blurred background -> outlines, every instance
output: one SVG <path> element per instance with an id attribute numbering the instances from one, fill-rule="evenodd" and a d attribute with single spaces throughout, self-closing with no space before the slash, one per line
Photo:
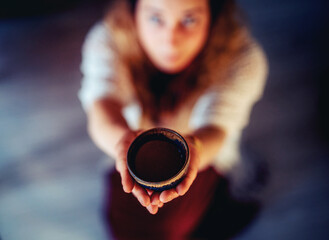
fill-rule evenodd
<path id="1" fill-rule="evenodd" d="M 81 59 L 81 47 L 88 29 L 102 17 L 106 4 L 105 0 L 37 0 L 25 1 L 13 0 L 0 2 L 0 239 L 7 240 L 34 239 L 39 240 L 77 239 L 82 240 L 104 240 L 107 236 L 102 222 L 103 176 L 105 170 L 102 153 L 93 145 L 86 132 L 86 117 L 77 99 L 81 76 L 79 66 Z M 328 3 L 320 0 L 239 0 L 240 5 L 246 12 L 252 32 L 264 48 L 269 60 L 270 72 L 263 99 L 255 105 L 251 118 L 251 123 L 244 132 L 242 145 L 267 163 L 270 174 L 266 185 L 257 196 L 263 205 L 263 209 L 254 221 L 235 239 L 329 239 L 329 126 L 329 90 L 328 31 Z"/>

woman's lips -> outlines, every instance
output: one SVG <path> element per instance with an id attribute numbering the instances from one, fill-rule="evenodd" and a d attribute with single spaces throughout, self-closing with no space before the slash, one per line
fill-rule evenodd
<path id="1" fill-rule="evenodd" d="M 175 55 L 166 55 L 164 58 L 165 61 L 168 62 L 173 63 L 178 61 L 180 56 L 177 54 L 173 54 Z"/>

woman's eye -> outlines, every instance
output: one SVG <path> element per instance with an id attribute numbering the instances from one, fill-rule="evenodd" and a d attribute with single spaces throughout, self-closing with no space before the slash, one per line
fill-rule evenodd
<path id="1" fill-rule="evenodd" d="M 162 21 L 160 17 L 155 15 L 154 15 L 150 17 L 150 21 L 153 23 L 160 25 L 162 24 Z"/>
<path id="2" fill-rule="evenodd" d="M 192 17 L 187 17 L 182 20 L 182 25 L 185 27 L 189 27 L 196 23 L 196 19 Z"/>

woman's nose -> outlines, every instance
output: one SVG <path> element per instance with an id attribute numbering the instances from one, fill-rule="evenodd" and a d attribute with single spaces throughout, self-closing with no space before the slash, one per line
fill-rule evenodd
<path id="1" fill-rule="evenodd" d="M 179 24 L 174 24 L 172 25 L 167 27 L 165 34 L 166 44 L 176 47 L 180 44 L 181 38 L 180 28 Z"/>

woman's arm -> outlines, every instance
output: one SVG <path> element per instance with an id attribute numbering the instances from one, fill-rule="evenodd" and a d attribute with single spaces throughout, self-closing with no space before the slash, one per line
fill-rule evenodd
<path id="1" fill-rule="evenodd" d="M 183 196 L 186 193 L 196 177 L 198 172 L 203 170 L 212 164 L 212 162 L 215 158 L 221 148 L 223 142 L 225 137 L 225 132 L 220 128 L 212 125 L 208 125 L 198 129 L 191 134 L 184 136 L 189 146 L 190 152 L 190 165 L 189 170 L 184 180 L 176 188 L 177 195 Z M 160 196 L 165 200 L 166 196 Z"/>
<path id="2" fill-rule="evenodd" d="M 121 104 L 115 98 L 103 98 L 95 101 L 88 111 L 88 131 L 95 144 L 104 152 L 115 159 L 117 169 L 121 176 L 124 191 L 128 193 L 132 192 L 142 205 L 146 207 L 150 213 L 155 214 L 163 204 L 170 201 L 179 196 L 183 195 L 187 192 L 197 175 L 197 172 L 205 168 L 210 165 L 215 156 L 218 152 L 225 136 L 224 130 L 214 126 L 206 126 L 197 130 L 190 135 L 186 135 L 185 137 L 190 149 L 190 164 L 188 173 L 182 182 L 176 188 L 158 193 L 154 193 L 146 190 L 135 183 L 129 174 L 126 163 L 126 154 L 131 143 L 138 134 L 130 129 L 121 112 L 122 108 Z"/>
<path id="3" fill-rule="evenodd" d="M 223 128 L 213 125 L 206 125 L 194 131 L 191 135 L 187 136 L 187 137 L 191 137 L 192 140 L 199 153 L 200 162 L 198 167 L 199 171 L 200 171 L 211 165 L 220 150 L 226 136 L 226 133 Z"/>
<path id="4" fill-rule="evenodd" d="M 175 188 L 164 191 L 160 193 L 154 193 L 151 198 L 151 204 L 147 207 L 151 213 L 150 209 L 158 204 L 166 203 L 176 198 L 185 194 L 188 190 L 192 184 L 196 177 L 198 172 L 201 171 L 211 164 L 215 157 L 218 153 L 222 145 L 225 138 L 225 131 L 221 128 L 213 125 L 209 125 L 198 129 L 192 133 L 183 137 L 186 139 L 190 152 L 190 160 L 189 169 L 183 181 Z"/>
<path id="5" fill-rule="evenodd" d="M 115 159 L 118 158 L 119 153 L 116 147 L 120 139 L 131 131 L 127 123 L 121 113 L 122 106 L 119 102 L 113 98 L 102 98 L 102 99 L 95 101 L 88 111 L 87 113 L 88 119 L 88 130 L 89 134 L 96 145 L 104 152 Z"/>
<path id="6" fill-rule="evenodd" d="M 134 181 L 131 177 L 127 168 L 126 160 L 126 156 L 129 146 L 139 133 L 131 130 L 121 113 L 122 106 L 118 101 L 113 98 L 103 98 L 103 99 L 95 101 L 88 112 L 88 130 L 92 139 L 99 148 L 107 154 L 115 159 L 116 170 L 120 173 L 123 187 L 123 190 L 128 193 L 133 193 L 134 195 L 142 205 L 146 207 L 150 205 L 150 197 L 151 193 L 149 193 L 143 188 L 136 183 Z"/>
<path id="7" fill-rule="evenodd" d="M 189 146 L 191 156 L 190 157 L 190 169 L 187 175 L 183 181 L 176 188 L 178 195 L 183 195 L 186 193 L 196 177 L 197 172 L 201 171 L 205 169 L 212 164 L 216 156 L 220 150 L 226 135 L 223 129 L 219 127 L 211 125 L 209 125 L 198 129 L 191 134 L 185 136 L 186 139 Z"/>
<path id="8" fill-rule="evenodd" d="M 104 24 L 100 23 L 95 25 L 88 35 L 83 47 L 83 60 L 81 65 L 81 69 L 83 74 L 82 86 L 79 92 L 79 98 L 88 116 L 88 131 L 95 144 L 106 154 L 115 159 L 116 168 L 120 174 L 124 192 L 132 192 L 143 206 L 148 206 L 150 202 L 150 197 L 146 190 L 142 188 L 133 181 L 129 174 L 126 164 L 126 154 L 130 144 L 137 135 L 137 132 L 131 130 L 121 113 L 122 107 L 122 103 L 128 99 L 126 88 L 124 94 L 120 92 L 116 83 L 115 78 L 114 55 L 108 44 L 110 36 Z"/>

